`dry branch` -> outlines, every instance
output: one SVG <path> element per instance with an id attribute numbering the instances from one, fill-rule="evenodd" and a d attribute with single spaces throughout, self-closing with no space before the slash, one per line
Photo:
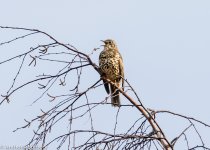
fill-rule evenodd
<path id="1" fill-rule="evenodd" d="M 16 129 L 15 131 L 31 127 L 33 124 L 37 124 L 37 128 L 34 129 L 34 133 L 27 146 L 36 146 L 41 144 L 43 149 L 49 146 L 53 143 L 59 141 L 57 149 L 59 149 L 66 144 L 69 149 L 121 149 L 158 149 L 173 150 L 178 140 L 184 137 L 187 149 L 199 149 L 197 148 L 209 149 L 204 145 L 205 143 L 194 122 L 204 125 L 209 128 L 210 125 L 192 117 L 189 117 L 168 111 L 156 111 L 151 109 L 147 109 L 142 103 L 138 95 L 127 79 L 123 79 L 127 85 L 125 91 L 118 89 L 120 92 L 131 104 L 122 104 L 118 109 L 115 119 L 114 129 L 113 133 L 110 133 L 96 130 L 93 123 L 98 121 L 94 119 L 94 110 L 102 106 L 112 106 L 107 101 L 112 95 L 107 96 L 98 102 L 93 102 L 91 98 L 89 98 L 89 93 L 92 93 L 103 85 L 100 78 L 86 88 L 85 90 L 81 91 L 79 89 L 81 85 L 81 77 L 90 75 L 82 73 L 85 67 L 93 68 L 100 76 L 100 71 L 97 65 L 90 58 L 98 48 L 94 48 L 90 55 L 76 49 L 74 46 L 60 42 L 47 33 L 36 29 L 31 29 L 15 27 L 8 27 L 0 26 L 0 29 L 5 30 L 17 30 L 21 32 L 23 31 L 28 33 L 0 43 L 0 46 L 10 44 L 16 41 L 25 39 L 35 34 L 40 34 L 49 38 L 51 42 L 32 47 L 28 51 L 0 62 L 0 65 L 6 64 L 7 62 L 14 61 L 18 59 L 22 60 L 10 87 L 6 93 L 7 94 L 2 94 L 1 106 L 5 101 L 9 102 L 12 94 L 13 95 L 19 90 L 32 84 L 37 84 L 42 93 L 33 103 L 35 103 L 46 95 L 49 99 L 49 102 L 55 105 L 48 110 L 41 110 L 40 114 L 29 121 L 25 119 L 25 125 Z M 176 115 L 189 121 L 189 125 L 182 130 L 170 143 L 169 140 L 155 119 L 155 116 L 161 113 L 169 113 L 173 116 Z M 36 67 L 39 62 L 57 63 L 64 65 L 53 74 L 41 73 L 37 75 L 31 81 L 25 81 L 20 85 L 16 85 L 17 82 L 25 64 L 29 67 L 32 66 Z M 118 120 L 121 113 L 121 109 L 126 109 L 129 107 L 135 107 L 139 112 L 139 117 L 128 129 L 121 133 L 116 132 L 118 126 L 120 126 Z M 49 93 L 50 89 L 58 86 L 65 87 L 69 82 L 67 79 L 70 73 L 76 72 L 75 79 L 76 82 L 73 88 L 69 89 L 68 93 L 66 94 L 57 95 L 57 93 Z M 68 131 L 50 140 L 48 138 L 55 127 L 64 120 L 68 125 Z M 88 117 L 90 121 L 90 128 L 86 130 L 82 130 L 74 129 L 75 122 L 86 117 Z M 197 134 L 200 139 L 201 143 L 196 146 L 190 146 L 188 133 L 189 129 L 193 129 Z M 87 137 L 86 141 L 77 144 L 77 136 Z M 67 54 L 70 59 L 69 60 L 54 58 L 57 56 L 66 56 Z M 53 48 L 62 48 L 60 52 L 52 52 Z M 130 93 L 134 94 L 135 97 L 131 97 Z M 26 63 L 27 58 L 31 60 Z M 110 84 L 114 84 L 106 79 Z"/>

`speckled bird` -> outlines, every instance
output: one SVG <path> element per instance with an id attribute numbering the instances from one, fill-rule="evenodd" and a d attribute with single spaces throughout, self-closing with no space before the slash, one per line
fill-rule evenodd
<path id="1" fill-rule="evenodd" d="M 110 80 L 119 88 L 120 88 L 120 84 L 122 83 L 122 88 L 124 91 L 124 67 L 122 57 L 118 50 L 117 46 L 114 40 L 108 39 L 104 41 L 101 41 L 106 45 L 102 45 L 104 46 L 104 50 L 100 53 L 99 58 L 99 67 L 103 77 L 104 77 Z M 112 97 L 111 98 L 111 102 L 113 106 L 120 106 L 120 102 L 119 91 L 115 86 L 110 84 L 105 81 L 102 82 L 104 82 L 104 86 L 107 93 L 110 94 L 110 88 Z"/>

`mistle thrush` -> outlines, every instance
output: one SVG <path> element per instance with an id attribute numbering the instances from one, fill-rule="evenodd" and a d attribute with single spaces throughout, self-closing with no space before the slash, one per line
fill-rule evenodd
<path id="1" fill-rule="evenodd" d="M 116 43 L 112 40 L 110 39 L 106 39 L 108 40 L 103 41 L 105 45 L 104 46 L 104 50 L 100 53 L 99 58 L 99 67 L 103 77 L 104 77 L 110 80 L 119 88 L 122 81 L 122 89 L 124 86 L 124 68 L 123 61 L 121 55 L 118 50 Z M 111 93 L 112 97 L 111 98 L 111 102 L 113 106 L 120 106 L 120 102 L 119 91 L 114 85 L 107 83 L 104 79 L 104 86 L 107 93 L 109 94 L 111 88 Z"/>

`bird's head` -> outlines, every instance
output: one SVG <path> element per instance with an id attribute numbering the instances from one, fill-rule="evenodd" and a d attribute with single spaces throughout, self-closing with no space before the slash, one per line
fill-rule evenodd
<path id="1" fill-rule="evenodd" d="M 107 49 L 113 49 L 117 48 L 117 46 L 114 40 L 108 39 L 104 41 L 102 39 L 101 41 L 106 45 L 102 45 Z"/>

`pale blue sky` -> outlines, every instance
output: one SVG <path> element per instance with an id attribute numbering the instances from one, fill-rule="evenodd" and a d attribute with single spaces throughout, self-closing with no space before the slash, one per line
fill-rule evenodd
<path id="1" fill-rule="evenodd" d="M 136 90 L 147 108 L 169 110 L 182 114 L 192 116 L 210 124 L 209 114 L 210 96 L 210 71 L 209 67 L 210 61 L 210 0 L 178 0 L 174 1 L 164 0 L 133 0 L 129 1 L 121 0 L 108 0 L 104 1 L 92 0 L 82 1 L 62 0 L 58 1 L 46 0 L 38 0 L 34 1 L 22 0 L 14 1 L 8 0 L 1 2 L 0 8 L 0 25 L 7 26 L 13 26 L 31 28 L 37 28 L 50 34 L 60 41 L 72 44 L 80 50 L 86 53 L 90 53 L 95 48 L 99 47 L 101 44 L 100 40 L 111 38 L 115 40 L 123 57 L 125 66 L 125 78 L 127 78 Z M 31 108 L 27 106 L 31 96 L 26 93 L 26 98 L 18 98 L 19 92 L 14 101 L 9 104 L 1 106 L 0 113 L 1 123 L 0 134 L 0 145 L 18 145 L 23 144 L 30 136 L 30 130 L 12 133 L 12 130 L 23 124 L 23 119 L 32 117 L 38 113 L 39 109 L 30 112 Z M 182 122 L 178 122 L 171 119 L 169 123 L 166 116 L 162 115 L 158 118 L 168 137 L 173 138 L 176 134 L 170 128 L 176 124 L 182 125 Z M 4 58 L 25 50 L 17 42 L 16 49 L 10 49 L 7 47 L 0 47 L 2 54 L 0 61 Z M 9 78 L 7 74 L 5 77 L 3 69 L 13 69 L 14 64 L 9 64 L 1 68 L 1 85 L 0 90 L 5 91 L 4 87 L 8 87 Z M 14 37 L 5 32 L 0 31 L 0 42 Z M 99 50 L 92 56 L 93 61 L 98 63 Z M 210 135 L 210 129 L 203 128 L 204 137 Z M 95 79 L 99 76 L 92 73 L 91 78 Z M 35 108 L 39 108 L 42 103 L 38 103 Z M 210 147 L 210 142 L 206 140 L 206 144 Z M 130 119 L 129 113 L 125 118 Z M 37 45 L 38 37 L 34 44 Z M 105 94 L 103 90 L 98 91 Z M 126 100 L 122 98 L 123 103 Z M 106 115 L 105 112 L 100 115 Z M 117 111 L 109 109 L 111 111 Z"/>

